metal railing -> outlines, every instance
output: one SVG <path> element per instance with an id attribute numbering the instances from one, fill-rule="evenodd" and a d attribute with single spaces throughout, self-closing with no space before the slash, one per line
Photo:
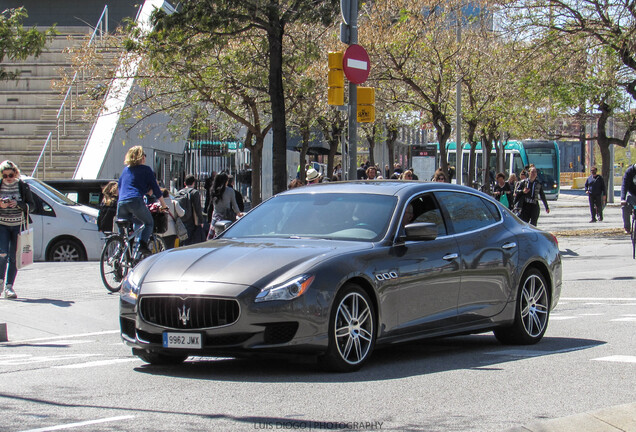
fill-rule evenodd
<path id="1" fill-rule="evenodd" d="M 57 150 L 59 151 L 60 136 L 66 135 L 67 111 L 68 113 L 69 121 L 73 120 L 73 106 L 79 100 L 80 86 L 80 71 L 76 71 L 68 88 L 64 98 L 57 112 L 56 121 L 56 136 Z M 90 47 L 98 36 L 100 41 L 103 41 L 105 35 L 108 34 L 108 7 L 106 4 L 91 36 L 87 46 Z M 36 165 L 34 167 L 32 176 L 36 175 L 41 160 L 43 163 L 43 172 L 46 173 L 46 158 L 43 157 L 45 150 L 51 139 L 52 132 L 50 132 L 44 144 Z M 52 145 L 50 148 L 50 163 L 52 167 Z M 82 80 L 84 77 L 84 72 L 82 69 Z M 75 89 L 75 98 L 73 93 Z"/>

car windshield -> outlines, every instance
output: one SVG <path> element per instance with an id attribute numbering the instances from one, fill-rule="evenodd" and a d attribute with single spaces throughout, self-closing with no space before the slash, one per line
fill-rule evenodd
<path id="1" fill-rule="evenodd" d="M 30 186 L 34 187 L 40 192 L 45 195 L 52 200 L 60 204 L 70 206 L 80 205 L 55 189 L 44 183 L 34 178 L 26 180 Z"/>
<path id="2" fill-rule="evenodd" d="M 227 238 L 256 237 L 317 238 L 376 242 L 384 236 L 398 200 L 392 196 L 370 194 L 320 193 L 303 193 L 277 196 L 258 206 L 237 222 L 222 235 Z"/>

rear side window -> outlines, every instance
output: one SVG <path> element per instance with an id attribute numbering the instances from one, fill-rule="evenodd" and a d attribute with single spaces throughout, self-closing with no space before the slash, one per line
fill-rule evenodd
<path id="1" fill-rule="evenodd" d="M 441 202 L 447 210 L 452 224 L 456 233 L 462 233 L 477 230 L 493 224 L 500 220 L 501 216 L 494 204 L 478 196 L 470 194 L 458 192 L 439 192 L 438 195 Z"/>

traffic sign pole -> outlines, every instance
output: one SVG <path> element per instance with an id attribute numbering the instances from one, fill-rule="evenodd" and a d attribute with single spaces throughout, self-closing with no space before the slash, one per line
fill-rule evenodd
<path id="1" fill-rule="evenodd" d="M 357 180 L 357 91 L 357 85 L 349 81 L 348 120 L 348 149 L 349 163 L 348 180 Z M 358 32 L 357 28 L 358 10 L 358 0 L 343 0 L 344 2 L 349 1 L 348 19 L 349 33 L 349 45 L 358 44 Z"/>

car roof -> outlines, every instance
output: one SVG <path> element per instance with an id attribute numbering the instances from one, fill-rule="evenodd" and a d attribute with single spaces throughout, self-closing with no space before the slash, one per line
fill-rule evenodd
<path id="1" fill-rule="evenodd" d="M 437 190 L 455 190 L 476 193 L 480 193 L 474 189 L 459 185 L 448 183 L 417 181 L 385 180 L 377 180 L 367 181 L 362 180 L 358 181 L 331 182 L 314 184 L 293 189 L 280 193 L 282 194 L 331 193 L 372 194 L 399 196 L 408 196 L 414 193 Z"/>

